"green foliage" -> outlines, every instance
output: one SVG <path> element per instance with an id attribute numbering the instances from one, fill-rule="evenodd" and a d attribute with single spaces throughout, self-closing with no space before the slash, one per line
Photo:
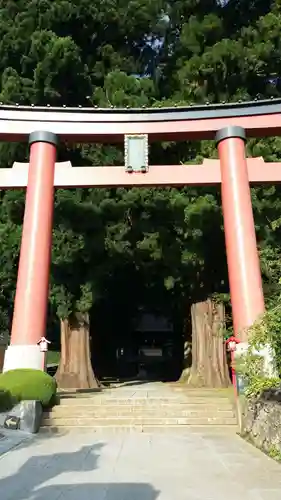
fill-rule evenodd
<path id="1" fill-rule="evenodd" d="M 265 327 L 269 335 L 270 342 L 272 346 L 275 357 L 276 366 L 279 373 L 281 374 L 281 340 L 280 336 L 281 326 L 281 302 L 279 302 L 278 305 L 272 308 L 266 313 L 265 318 Z"/>
<path id="2" fill-rule="evenodd" d="M 61 354 L 60 351 L 55 351 L 49 350 L 47 353 L 47 365 L 50 364 L 59 364 Z"/>
<path id="3" fill-rule="evenodd" d="M 281 341 L 280 337 L 281 317 L 281 304 L 279 304 L 265 313 L 248 331 L 249 339 L 249 346 L 246 354 L 240 356 L 235 359 L 235 370 L 242 375 L 247 382 L 247 387 L 245 393 L 248 398 L 255 398 L 262 394 L 267 389 L 280 386 L 281 381 L 279 377 L 268 377 L 264 372 L 264 366 L 263 357 L 257 354 L 267 345 L 272 349 L 273 359 L 277 373 L 281 374 Z"/>
<path id="4" fill-rule="evenodd" d="M 274 445 L 272 445 L 268 451 L 267 454 L 273 459 L 279 462 L 281 462 L 281 452 L 279 448 Z"/>
<path id="5" fill-rule="evenodd" d="M 48 407 L 52 405 L 55 399 L 57 387 L 55 379 L 53 378 L 43 371 L 30 369 L 16 369 L 0 374 L 0 391 L 9 391 L 14 401 L 19 402 L 23 400 L 36 400 L 41 401 L 43 407 Z"/>
<path id="6" fill-rule="evenodd" d="M 280 386 L 280 378 L 266 377 L 255 375 L 250 380 L 250 382 L 245 391 L 245 395 L 250 399 L 255 399 L 262 395 L 265 390 L 269 389 L 276 388 Z"/>

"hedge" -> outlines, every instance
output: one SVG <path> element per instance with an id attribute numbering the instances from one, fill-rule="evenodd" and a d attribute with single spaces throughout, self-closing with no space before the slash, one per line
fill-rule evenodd
<path id="1" fill-rule="evenodd" d="M 0 374 L 0 391 L 8 392 L 14 403 L 24 400 L 36 400 L 41 401 L 43 407 L 49 407 L 55 405 L 57 386 L 55 379 L 46 373 L 40 370 L 28 369 L 14 369 Z"/>

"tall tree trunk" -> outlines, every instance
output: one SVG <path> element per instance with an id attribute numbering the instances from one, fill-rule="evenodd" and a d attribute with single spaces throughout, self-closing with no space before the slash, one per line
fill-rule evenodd
<path id="1" fill-rule="evenodd" d="M 225 323 L 225 312 L 224 305 L 213 302 L 209 299 L 208 301 L 193 304 L 191 308 L 192 332 L 192 367 L 188 383 L 193 386 L 210 387 L 216 388 L 229 386 L 230 382 L 225 349 L 223 338 L 223 331 Z"/>
<path id="2" fill-rule="evenodd" d="M 84 389 L 97 388 L 98 384 L 93 371 L 91 363 L 90 354 L 89 314 L 76 313 L 67 319 L 61 321 L 61 354 L 60 363 L 55 377 L 59 388 L 66 389 Z"/>

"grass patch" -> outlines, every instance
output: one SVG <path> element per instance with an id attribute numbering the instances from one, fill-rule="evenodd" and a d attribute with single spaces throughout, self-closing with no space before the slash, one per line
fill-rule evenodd
<path id="1" fill-rule="evenodd" d="M 281 462 L 281 453 L 279 449 L 274 445 L 272 445 L 268 451 L 267 453 L 269 457 L 270 457 L 278 462 Z"/>
<path id="2" fill-rule="evenodd" d="M 47 354 L 47 365 L 50 364 L 59 364 L 61 354 L 60 351 L 48 351 Z"/>

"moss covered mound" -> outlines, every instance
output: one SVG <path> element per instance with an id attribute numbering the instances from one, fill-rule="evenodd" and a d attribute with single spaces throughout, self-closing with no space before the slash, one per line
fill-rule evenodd
<path id="1" fill-rule="evenodd" d="M 0 374 L 0 393 L 2 393 L 2 399 L 8 401 L 9 396 L 11 398 L 14 404 L 23 400 L 37 400 L 41 402 L 44 407 L 52 407 L 56 399 L 57 385 L 55 379 L 46 373 L 40 370 L 28 369 L 16 369 Z"/>

